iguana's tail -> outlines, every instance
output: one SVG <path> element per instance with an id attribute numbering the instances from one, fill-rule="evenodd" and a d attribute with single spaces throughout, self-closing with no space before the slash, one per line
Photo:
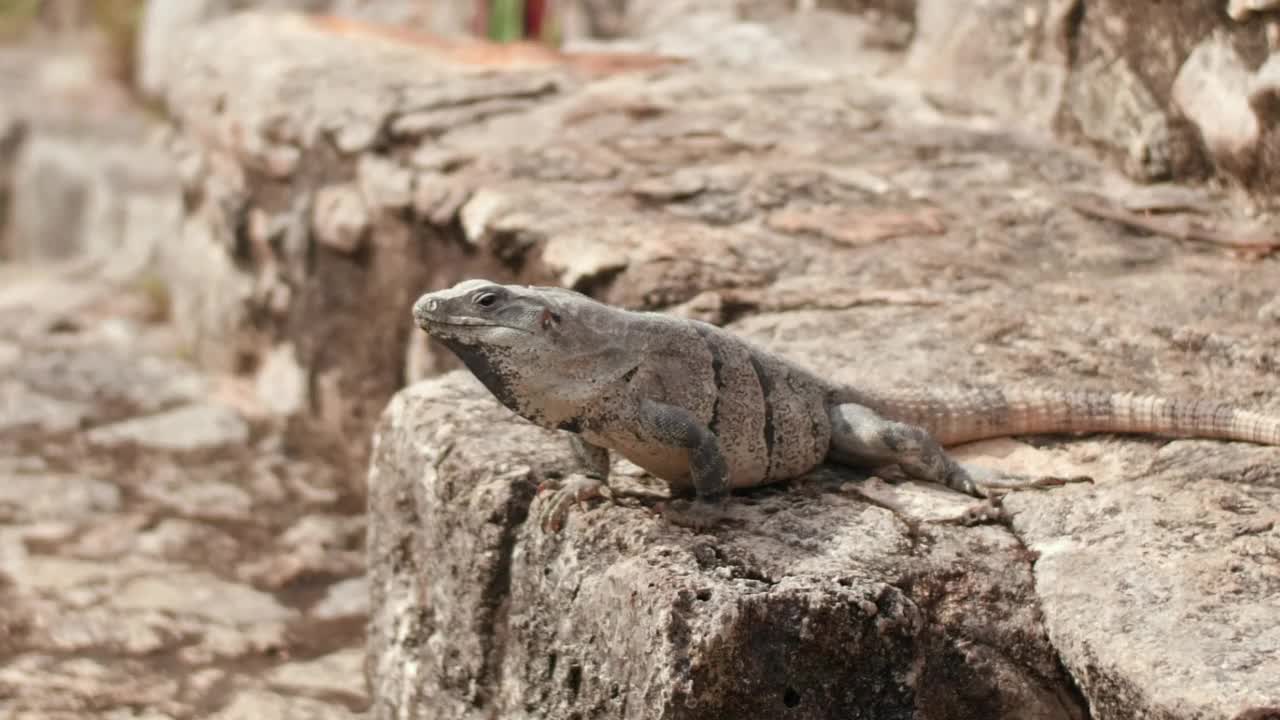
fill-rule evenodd
<path id="1" fill-rule="evenodd" d="M 1225 439 L 1280 446 L 1280 416 L 1269 416 L 1213 400 L 1166 398 L 1125 393 L 1106 393 L 1079 391 L 1028 390 L 990 388 L 954 390 L 893 390 L 885 392 L 858 392 L 848 400 L 866 405 L 887 418 L 924 427 L 944 446 L 995 437 L 1047 433 L 1103 432 L 1149 434 L 1174 437 Z"/>

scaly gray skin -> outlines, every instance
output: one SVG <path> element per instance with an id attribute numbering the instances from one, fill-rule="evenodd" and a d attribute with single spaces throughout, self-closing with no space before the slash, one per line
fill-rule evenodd
<path id="1" fill-rule="evenodd" d="M 421 297 L 412 310 L 418 326 L 447 345 L 506 407 L 542 427 L 567 431 L 588 475 L 566 485 L 548 507 L 543 526 L 558 527 L 569 505 L 605 491 L 612 449 L 671 485 L 673 495 L 693 489 L 700 500 L 714 501 L 731 490 L 795 478 L 828 459 L 867 467 L 897 465 L 905 474 L 983 498 L 1009 490 L 1056 485 L 1088 478 L 1019 478 L 956 463 L 941 446 L 1000 436 L 1065 432 L 1112 432 L 1229 439 L 1280 446 L 1280 420 L 1217 403 L 1100 393 L 1043 391 L 1015 394 L 995 389 L 954 391 L 908 390 L 880 393 L 835 385 L 714 325 L 663 314 L 622 310 L 562 288 L 514 286 L 473 279 Z"/>

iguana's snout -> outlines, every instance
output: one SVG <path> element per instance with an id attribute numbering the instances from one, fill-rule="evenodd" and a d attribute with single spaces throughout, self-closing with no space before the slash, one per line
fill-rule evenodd
<path id="1" fill-rule="evenodd" d="M 450 288 L 425 294 L 415 302 L 412 312 L 416 324 L 430 335 L 442 340 L 472 345 L 509 346 L 521 343 L 522 339 L 540 333 L 548 328 L 550 310 L 535 297 L 522 293 L 519 287 L 502 285 L 486 280 L 474 279 L 461 282 Z"/>
<path id="2" fill-rule="evenodd" d="M 444 338 L 462 338 L 474 335 L 483 328 L 510 325 L 512 319 L 503 312 L 509 293 L 503 286 L 484 280 L 463 281 L 453 287 L 422 295 L 414 304 L 413 317 L 419 327 L 433 336 Z"/>
<path id="3" fill-rule="evenodd" d="M 415 303 L 412 310 L 413 317 L 417 326 L 424 330 L 429 331 L 432 319 L 437 316 L 439 311 L 441 302 L 430 294 L 424 294 Z"/>

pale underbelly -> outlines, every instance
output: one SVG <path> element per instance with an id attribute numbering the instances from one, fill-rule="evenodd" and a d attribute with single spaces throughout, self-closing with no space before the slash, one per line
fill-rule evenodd
<path id="1" fill-rule="evenodd" d="M 688 450 L 672 448 L 632 440 L 628 441 L 610 437 L 607 446 L 650 474 L 667 482 L 676 490 L 692 487 Z"/>
<path id="2" fill-rule="evenodd" d="M 593 443 L 609 448 L 652 475 L 668 483 L 674 493 L 692 492 L 693 486 L 689 462 L 689 452 L 681 448 L 674 448 L 641 441 L 631 436 L 600 436 L 584 432 L 584 438 Z M 742 463 L 730 457 L 725 457 L 728 468 L 728 483 L 730 488 L 746 488 L 764 484 L 769 481 L 763 468 L 744 467 Z"/>

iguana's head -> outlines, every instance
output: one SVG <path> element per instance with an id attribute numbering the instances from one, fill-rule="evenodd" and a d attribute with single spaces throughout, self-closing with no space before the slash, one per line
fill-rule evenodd
<path id="1" fill-rule="evenodd" d="M 453 347 L 457 345 L 496 348 L 522 347 L 528 349 L 554 341 L 552 334 L 562 320 L 561 310 L 548 289 L 504 285 L 482 279 L 464 280 L 451 288 L 422 295 L 413 307 L 413 316 L 418 326 L 429 334 Z"/>
<path id="2" fill-rule="evenodd" d="M 619 311 L 575 292 L 559 288 L 504 285 L 478 278 L 457 283 L 454 287 L 421 296 L 412 309 L 417 326 L 445 344 L 508 407 L 538 423 L 553 424 L 573 415 L 572 398 L 628 371 L 634 364 L 625 345 L 626 324 L 618 320 Z"/>

